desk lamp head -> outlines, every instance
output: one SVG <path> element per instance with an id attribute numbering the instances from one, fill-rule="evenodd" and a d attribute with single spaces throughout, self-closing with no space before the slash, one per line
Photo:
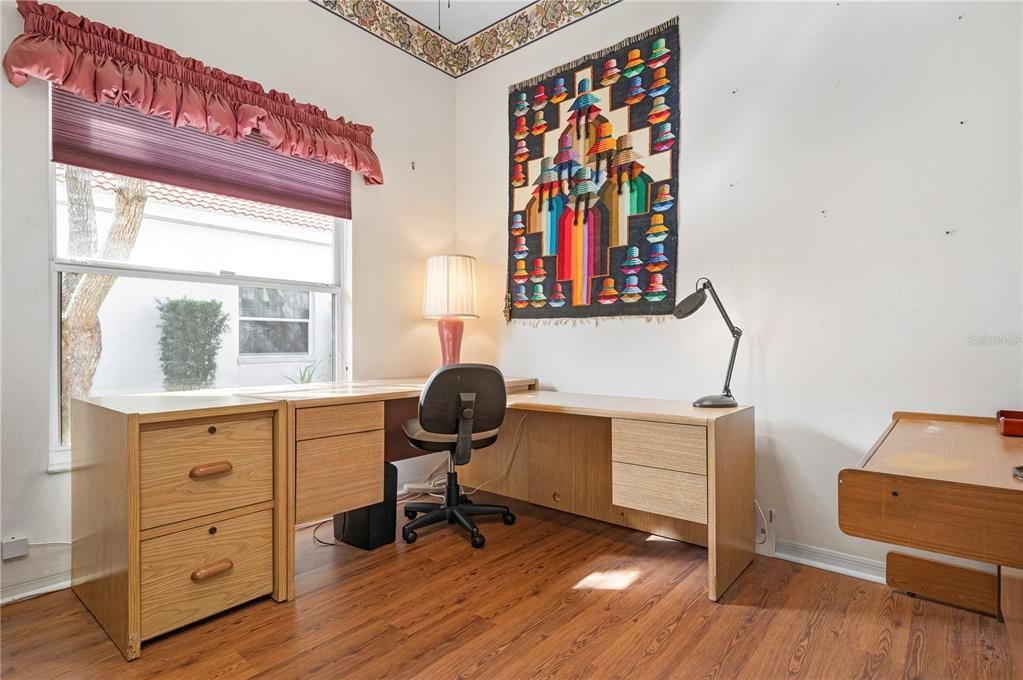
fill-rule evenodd
<path id="1" fill-rule="evenodd" d="M 676 318 L 683 319 L 692 315 L 702 307 L 706 300 L 709 292 L 733 337 L 733 346 L 722 393 L 718 395 L 709 395 L 701 398 L 694 402 L 694 406 L 701 407 L 734 407 L 738 405 L 730 390 L 730 382 L 734 366 L 739 340 L 743 332 L 732 323 L 719 298 L 710 280 L 706 278 L 702 278 L 697 281 L 696 290 L 680 302 L 672 312 Z"/>

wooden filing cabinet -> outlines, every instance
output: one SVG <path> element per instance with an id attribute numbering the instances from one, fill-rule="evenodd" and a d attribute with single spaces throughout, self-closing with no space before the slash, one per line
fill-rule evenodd
<path id="1" fill-rule="evenodd" d="M 294 528 L 288 520 L 285 404 L 234 397 L 195 399 L 173 394 L 74 401 L 72 407 L 72 587 L 128 660 L 138 657 L 144 641 L 266 594 L 283 601 L 289 595 L 287 554 Z"/>

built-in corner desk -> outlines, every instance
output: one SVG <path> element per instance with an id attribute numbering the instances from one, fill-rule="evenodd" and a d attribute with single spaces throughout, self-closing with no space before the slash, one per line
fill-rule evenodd
<path id="1" fill-rule="evenodd" d="M 127 658 L 137 658 L 144 640 L 263 594 L 284 601 L 295 597 L 294 528 L 383 500 L 383 462 L 423 455 L 405 442 L 400 423 L 414 416 L 425 379 L 360 381 L 196 393 L 117 396 L 74 401 L 72 586 Z M 708 549 L 708 595 L 717 601 L 750 563 L 754 553 L 754 408 L 699 409 L 680 401 L 573 394 L 539 390 L 537 380 L 508 378 L 508 412 L 496 445 L 477 452 L 460 473 L 464 484 L 512 498 L 702 546 Z"/>

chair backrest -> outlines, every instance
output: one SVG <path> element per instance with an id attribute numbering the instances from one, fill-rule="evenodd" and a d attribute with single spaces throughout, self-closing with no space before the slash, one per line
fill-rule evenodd
<path id="1" fill-rule="evenodd" d="M 494 366 L 483 364 L 454 364 L 437 369 L 430 377 L 421 394 L 419 405 L 419 423 L 426 431 L 436 434 L 457 434 L 461 402 L 460 395 L 464 393 L 476 394 L 472 432 L 484 432 L 500 428 L 505 414 L 507 398 L 503 374 Z"/>

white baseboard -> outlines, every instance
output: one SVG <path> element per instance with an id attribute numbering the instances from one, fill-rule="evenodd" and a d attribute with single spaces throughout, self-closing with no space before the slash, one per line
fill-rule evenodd
<path id="1" fill-rule="evenodd" d="M 769 556 L 849 576 L 883 584 L 886 583 L 884 562 L 850 554 L 784 540 L 777 540 L 774 553 Z M 767 555 L 767 551 L 760 553 Z"/>
<path id="2" fill-rule="evenodd" d="M 52 543 L 30 544 L 28 555 L 0 563 L 0 605 L 4 605 L 17 601 L 70 587 L 70 544 L 60 542 Z"/>

